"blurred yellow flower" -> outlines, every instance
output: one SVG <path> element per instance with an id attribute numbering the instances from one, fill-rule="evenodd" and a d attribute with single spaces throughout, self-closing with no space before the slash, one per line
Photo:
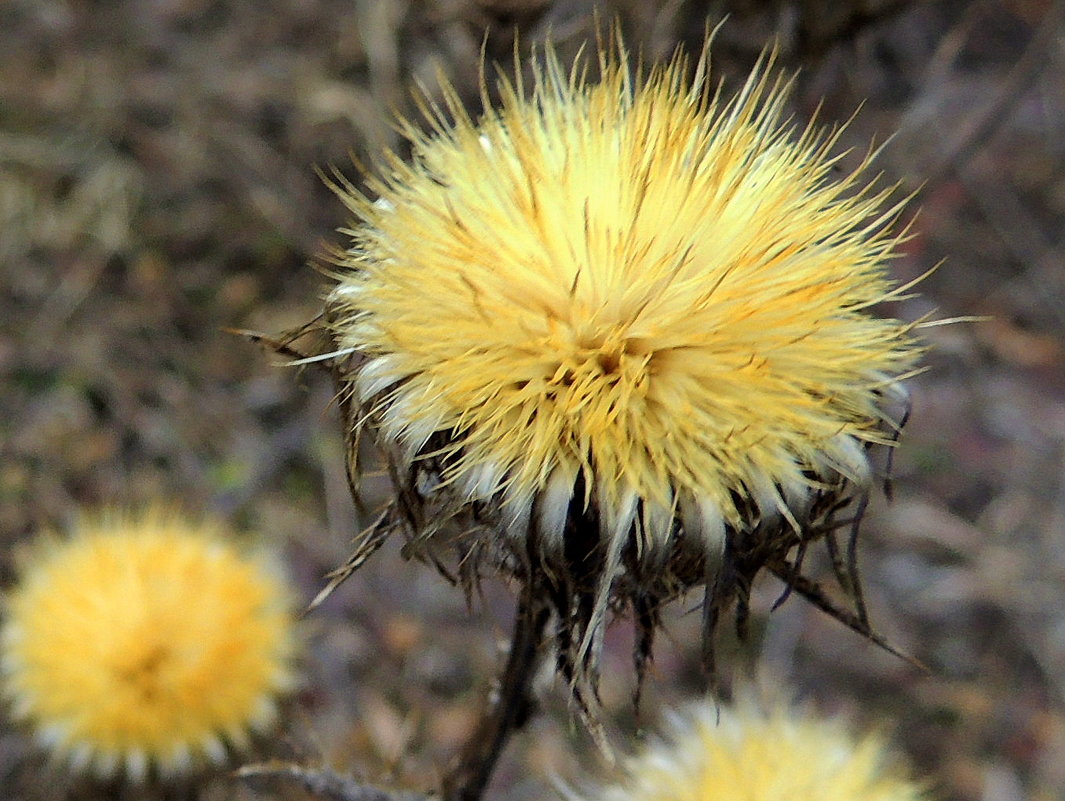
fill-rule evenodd
<path id="1" fill-rule="evenodd" d="M 42 743 L 73 766 L 105 776 L 122 774 L 139 781 L 153 770 L 162 775 L 182 773 L 206 762 L 223 762 L 227 745 L 245 745 L 252 730 L 266 728 L 277 716 L 276 696 L 292 685 L 293 622 L 287 585 L 264 560 L 243 555 L 218 525 L 195 525 L 172 513 L 154 510 L 135 516 L 114 516 L 84 524 L 68 541 L 49 540 L 36 546 L 18 585 L 8 594 L 0 644 L 3 689 L 17 718 L 27 722 Z"/>
<path id="2" fill-rule="evenodd" d="M 923 788 L 892 763 L 883 740 L 877 735 L 852 736 L 840 721 L 819 718 L 782 707 L 765 711 L 748 702 L 733 709 L 703 702 L 674 717 L 665 739 L 653 740 L 624 764 L 623 777 L 615 784 L 581 796 L 589 801 L 780 801 L 918 801 L 927 797 Z"/>
<path id="3" fill-rule="evenodd" d="M 600 81 L 590 84 L 580 62 L 567 72 L 550 48 L 534 66 L 532 88 L 500 82 L 501 105 L 473 121 L 447 85 L 445 108 L 431 107 L 429 134 L 405 124 L 413 153 L 408 163 L 391 154 L 365 195 L 346 184 L 339 191 L 356 218 L 326 307 L 344 385 L 349 389 L 353 453 L 362 427 L 369 425 L 386 451 L 402 498 L 395 509 L 417 543 L 458 545 L 461 564 L 486 553 L 547 601 L 556 614 L 562 673 L 592 679 L 606 609 L 632 606 L 649 648 L 659 603 L 694 585 L 710 586 L 708 636 L 722 606 L 744 593 L 762 566 L 788 576 L 788 551 L 833 531 L 832 516 L 873 484 L 869 450 L 895 441 L 905 397 L 898 380 L 913 369 L 918 353 L 910 324 L 874 315 L 873 306 L 900 297 L 885 270 L 901 235 L 889 229 L 902 207 L 865 183 L 866 158 L 851 172 L 838 172 L 837 135 L 812 126 L 797 131 L 785 121 L 786 86 L 761 64 L 734 98 L 724 103 L 709 85 L 705 53 L 693 80 L 683 57 L 636 78 L 620 45 L 600 54 Z"/>

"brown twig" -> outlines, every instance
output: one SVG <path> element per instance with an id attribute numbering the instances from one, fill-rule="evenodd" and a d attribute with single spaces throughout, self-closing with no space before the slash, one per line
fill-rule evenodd
<path id="1" fill-rule="evenodd" d="M 245 766 L 235 772 L 236 777 L 244 781 L 261 779 L 286 781 L 300 786 L 304 791 L 327 801 L 428 801 L 430 796 L 404 791 L 387 790 L 364 784 L 348 777 L 342 776 L 328 769 L 305 767 L 296 763 L 273 761 Z"/>

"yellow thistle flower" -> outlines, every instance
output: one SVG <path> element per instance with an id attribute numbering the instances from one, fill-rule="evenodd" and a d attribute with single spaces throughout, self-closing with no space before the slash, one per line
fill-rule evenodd
<path id="1" fill-rule="evenodd" d="M 787 576 L 789 550 L 832 531 L 832 516 L 874 481 L 869 449 L 894 442 L 905 397 L 897 378 L 912 370 L 918 353 L 909 324 L 873 315 L 873 306 L 901 296 L 885 269 L 901 236 L 889 229 L 902 204 L 883 208 L 889 190 L 871 190 L 863 180 L 868 161 L 835 177 L 837 135 L 812 126 L 797 132 L 784 119 L 787 88 L 763 63 L 728 103 L 709 88 L 705 55 L 692 81 L 683 57 L 639 79 L 621 46 L 600 54 L 600 81 L 589 84 L 579 63 L 567 72 L 550 49 L 534 66 L 532 91 L 501 81 L 502 105 L 472 120 L 446 85 L 446 107 L 429 110 L 430 133 L 405 125 L 413 151 L 409 163 L 391 155 L 365 195 L 346 185 L 338 189 L 356 218 L 327 307 L 335 349 L 319 358 L 346 357 L 339 377 L 350 393 L 353 454 L 361 427 L 370 425 L 387 452 L 402 498 L 396 509 L 418 543 L 456 543 L 466 552 L 490 553 L 524 583 L 538 583 L 558 619 L 561 667 L 570 678 L 592 678 L 605 612 L 611 606 L 633 606 L 649 649 L 658 603 L 693 585 L 712 585 L 707 627 L 764 565 Z"/>
<path id="2" fill-rule="evenodd" d="M 293 620 L 287 586 L 264 561 L 240 554 L 218 525 L 195 526 L 172 513 L 155 510 L 143 514 L 83 524 L 70 540 L 47 542 L 35 548 L 19 583 L 6 598 L 6 618 L 0 636 L 0 666 L 4 689 L 16 718 L 27 722 L 43 745 L 78 769 L 142 780 L 152 771 L 165 775 L 184 773 L 203 763 L 224 761 L 227 745 L 245 745 L 251 732 L 268 726 L 277 716 L 276 695 L 292 685 Z"/>
<path id="3" fill-rule="evenodd" d="M 883 740 L 875 734 L 853 737 L 840 721 L 801 714 L 783 707 L 765 711 L 748 702 L 732 709 L 704 702 L 693 706 L 673 719 L 666 738 L 652 741 L 625 763 L 621 781 L 584 797 L 598 801 L 846 801 L 918 801 L 927 797 L 923 789 L 893 764 Z"/>

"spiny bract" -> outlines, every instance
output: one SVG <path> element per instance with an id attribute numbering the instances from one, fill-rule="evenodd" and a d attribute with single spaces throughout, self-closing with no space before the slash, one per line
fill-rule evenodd
<path id="1" fill-rule="evenodd" d="M 921 787 L 892 765 L 883 742 L 877 735 L 851 736 L 840 721 L 813 717 L 783 707 L 764 712 L 750 702 L 731 709 L 704 702 L 692 706 L 674 718 L 665 739 L 654 740 L 624 764 L 624 777 L 616 784 L 581 797 L 598 801 L 809 801 L 918 801 L 927 797 Z"/>
<path id="2" fill-rule="evenodd" d="M 715 608 L 744 591 L 754 573 L 769 561 L 782 574 L 789 549 L 832 530 L 831 516 L 873 482 L 868 450 L 894 440 L 905 395 L 897 379 L 912 369 L 918 352 L 909 324 L 873 315 L 873 306 L 901 296 L 885 272 L 900 235 L 889 230 L 902 204 L 884 208 L 889 190 L 872 190 L 861 179 L 868 162 L 837 176 L 836 135 L 811 126 L 797 133 L 783 120 L 787 88 L 761 64 L 731 102 L 712 92 L 703 66 L 688 80 L 685 58 L 636 78 L 620 45 L 600 54 L 600 81 L 589 83 L 579 62 L 567 73 L 550 48 L 534 64 L 532 91 L 501 80 L 502 103 L 473 121 L 445 85 L 446 108 L 432 108 L 428 134 L 406 123 L 413 154 L 408 163 L 392 155 L 365 195 L 346 185 L 340 191 L 356 218 L 327 306 L 337 356 L 348 357 L 340 379 L 350 392 L 353 451 L 362 425 L 369 424 L 384 445 L 405 497 L 398 506 L 419 542 L 430 541 L 448 518 L 485 531 L 475 543 L 501 552 L 511 574 L 543 584 L 559 620 L 562 663 L 591 664 L 607 606 L 644 603 L 641 626 L 652 628 L 657 601 L 726 573 L 734 583 L 717 582 Z"/>
<path id="3" fill-rule="evenodd" d="M 185 772 L 208 761 L 224 761 L 227 744 L 245 745 L 252 730 L 267 727 L 277 715 L 276 696 L 292 685 L 293 620 L 287 586 L 264 561 L 241 554 L 217 525 L 195 525 L 170 512 L 153 510 L 137 515 L 111 515 L 81 526 L 70 540 L 39 542 L 19 582 L 6 599 L 6 618 L 0 636 L 2 683 L 15 718 L 26 721 L 42 743 L 77 769 L 141 780 L 152 772 L 165 776 Z"/>

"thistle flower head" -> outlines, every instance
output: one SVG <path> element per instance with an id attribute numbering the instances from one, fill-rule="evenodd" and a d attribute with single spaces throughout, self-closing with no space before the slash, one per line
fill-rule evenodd
<path id="1" fill-rule="evenodd" d="M 658 602 L 691 585 L 714 584 L 716 609 L 739 593 L 765 564 L 785 574 L 788 551 L 831 530 L 831 515 L 872 483 L 869 450 L 894 439 L 899 376 L 912 369 L 917 352 L 907 324 L 873 315 L 872 306 L 898 295 L 885 270 L 899 237 L 888 229 L 899 207 L 883 208 L 887 193 L 865 185 L 865 164 L 837 176 L 836 135 L 811 126 L 797 132 L 783 117 L 787 87 L 760 65 L 737 96 L 726 102 L 711 90 L 703 67 L 689 80 L 683 57 L 638 78 L 619 47 L 600 55 L 600 81 L 591 84 L 579 64 L 566 71 L 549 48 L 535 66 L 531 89 L 501 81 L 501 105 L 472 120 L 446 86 L 447 108 L 430 110 L 430 133 L 406 125 L 413 153 L 408 163 L 394 156 L 369 184 L 374 200 L 346 186 L 340 191 L 356 218 L 327 307 L 337 354 L 351 354 L 341 376 L 353 402 L 352 431 L 369 424 L 386 450 L 405 499 L 396 507 L 419 542 L 445 541 L 492 553 L 525 582 L 539 582 L 558 616 L 563 671 L 591 675 L 606 608 L 632 604 L 649 638 Z M 472 540 L 439 535 L 445 520 L 472 533 Z M 726 561 L 735 582 L 713 581 Z"/>
<path id="2" fill-rule="evenodd" d="M 782 707 L 765 711 L 749 703 L 731 709 L 705 703 L 694 705 L 674 718 L 665 738 L 652 741 L 625 763 L 622 780 L 588 796 L 596 801 L 786 801 L 813 799 L 820 801 L 919 801 L 926 796 L 922 788 L 891 763 L 883 739 L 871 733 L 854 738 L 840 721 L 813 717 Z"/>
<path id="3" fill-rule="evenodd" d="M 269 726 L 277 714 L 276 695 L 292 684 L 293 623 L 287 587 L 263 561 L 241 554 L 217 526 L 196 526 L 171 513 L 154 510 L 144 514 L 85 523 L 70 540 L 40 543 L 17 585 L 6 598 L 6 616 L 0 636 L 0 677 L 15 717 L 28 723 L 41 743 L 79 769 L 140 780 L 152 772 L 164 775 L 183 773 L 200 764 L 224 760 L 227 746 L 245 744 L 251 731 Z"/>

